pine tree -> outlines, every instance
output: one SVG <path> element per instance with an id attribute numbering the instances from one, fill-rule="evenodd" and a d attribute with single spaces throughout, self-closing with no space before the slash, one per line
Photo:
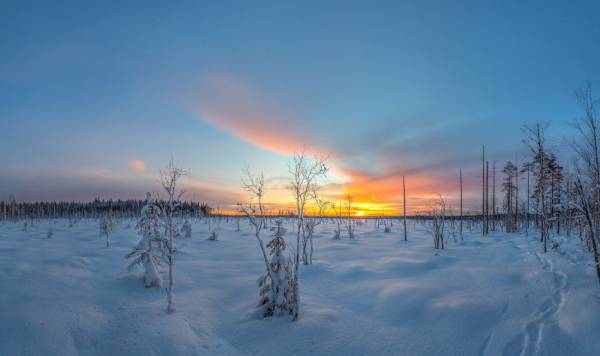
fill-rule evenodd
<path id="1" fill-rule="evenodd" d="M 551 220 L 552 224 L 556 224 L 556 228 L 557 234 L 560 233 L 560 217 L 562 209 L 561 207 L 562 199 L 562 191 L 561 186 L 564 180 L 563 171 L 563 167 L 559 163 L 557 158 L 554 154 L 550 154 L 546 161 L 549 179 L 550 181 L 549 198 L 551 211 L 550 212 Z"/>
<path id="2" fill-rule="evenodd" d="M 264 316 L 280 315 L 286 313 L 293 314 L 293 310 L 290 304 L 291 291 L 290 266 L 288 259 L 284 255 L 286 244 L 283 237 L 286 231 L 282 226 L 282 221 L 277 219 L 276 226 L 270 229 L 275 232 L 273 239 L 266 245 L 270 250 L 271 259 L 269 265 L 270 273 L 264 275 L 259 279 L 260 297 L 260 304 L 262 307 Z"/>
<path id="3" fill-rule="evenodd" d="M 505 222 L 505 226 L 506 232 L 515 232 L 516 228 L 513 217 L 513 208 L 515 200 L 516 192 L 516 186 L 515 182 L 516 180 L 517 168 L 512 162 L 508 161 L 502 171 L 506 176 L 502 184 L 502 191 L 505 192 L 504 206 L 506 217 Z"/>

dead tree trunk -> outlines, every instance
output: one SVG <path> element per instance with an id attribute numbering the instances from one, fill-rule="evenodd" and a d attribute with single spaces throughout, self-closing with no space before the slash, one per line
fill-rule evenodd
<path id="1" fill-rule="evenodd" d="M 463 241 L 463 184 L 462 173 L 462 169 L 459 169 L 459 173 L 460 193 L 460 233 L 461 241 Z"/>
<path id="2" fill-rule="evenodd" d="M 407 233 L 406 208 L 406 195 L 405 176 L 403 176 L 403 213 L 404 217 L 403 221 L 404 235 L 404 241 L 407 241 Z"/>

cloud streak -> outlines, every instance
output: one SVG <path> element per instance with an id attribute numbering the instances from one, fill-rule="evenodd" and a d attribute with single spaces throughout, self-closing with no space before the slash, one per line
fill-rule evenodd
<path id="1" fill-rule="evenodd" d="M 203 82 L 191 105 L 192 111 L 199 115 L 202 120 L 260 148 L 281 154 L 289 154 L 306 144 L 315 150 L 319 145 L 311 139 L 297 118 L 285 113 L 234 77 L 229 75 L 214 75 Z"/>

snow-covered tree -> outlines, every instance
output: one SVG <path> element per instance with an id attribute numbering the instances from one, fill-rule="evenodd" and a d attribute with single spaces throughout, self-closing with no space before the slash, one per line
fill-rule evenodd
<path id="1" fill-rule="evenodd" d="M 505 218 L 505 228 L 508 233 L 516 232 L 516 227 L 515 220 L 513 216 L 515 209 L 514 209 L 516 198 L 516 190 L 517 168 L 512 162 L 508 161 L 502 171 L 506 175 L 504 180 L 502 183 L 502 190 L 505 194 L 504 202 Z"/>
<path id="2" fill-rule="evenodd" d="M 142 237 L 132 252 L 126 255 L 126 258 L 135 258 L 128 266 L 128 270 L 131 271 L 140 265 L 144 267 L 144 282 L 146 287 L 160 287 L 162 284 L 162 279 L 158 269 L 161 261 L 162 255 L 160 225 L 160 219 L 162 212 L 155 199 L 150 193 L 147 193 L 146 204 L 142 209 L 140 218 L 136 226 Z"/>
<path id="3" fill-rule="evenodd" d="M 172 158 L 166 167 L 160 171 L 162 185 L 167 194 L 168 200 L 165 209 L 164 215 L 165 221 L 164 225 L 165 229 L 165 234 L 163 237 L 164 257 L 168 266 L 168 272 L 167 301 L 167 312 L 171 313 L 177 310 L 173 299 L 174 279 L 174 255 L 176 250 L 175 241 L 176 234 L 179 229 L 175 220 L 175 216 L 180 206 L 179 200 L 185 192 L 177 190 L 177 184 L 181 178 L 187 174 L 186 170 L 177 166 Z"/>
<path id="4" fill-rule="evenodd" d="M 260 304 L 263 309 L 263 316 L 280 315 L 287 313 L 293 315 L 294 309 L 291 296 L 292 287 L 290 275 L 291 270 L 289 262 L 284 253 L 286 246 L 284 236 L 286 229 L 282 227 L 282 220 L 276 220 L 276 226 L 271 228 L 274 233 L 273 239 L 266 245 L 270 250 L 271 259 L 269 265 L 270 272 L 260 277 L 258 282 L 260 290 Z"/>
<path id="5" fill-rule="evenodd" d="M 114 231 L 115 225 L 110 215 L 109 215 L 102 218 L 99 225 L 100 235 L 101 237 L 105 237 L 106 243 L 106 248 L 110 247 L 110 244 L 109 235 Z"/>
<path id="6" fill-rule="evenodd" d="M 305 226 L 305 232 L 303 235 L 302 248 L 303 252 L 302 259 L 304 265 L 312 264 L 312 258 L 314 251 L 313 237 L 317 226 L 321 224 L 324 218 L 323 216 L 326 212 L 326 211 L 330 203 L 318 196 L 318 192 L 314 191 L 311 195 L 312 195 L 312 201 L 315 206 L 315 215 L 311 217 L 306 219 Z"/>
<path id="7" fill-rule="evenodd" d="M 183 237 L 186 238 L 190 238 L 192 235 L 192 226 L 189 220 L 185 220 L 181 228 L 181 234 L 183 234 Z"/>

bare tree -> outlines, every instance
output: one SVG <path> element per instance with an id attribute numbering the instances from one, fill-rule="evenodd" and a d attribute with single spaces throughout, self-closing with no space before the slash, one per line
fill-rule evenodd
<path id="1" fill-rule="evenodd" d="M 406 209 L 406 187 L 405 176 L 403 176 L 403 223 L 404 237 L 404 241 L 407 241 L 407 223 L 406 218 L 407 214 Z M 462 187 L 462 177 L 461 179 L 461 189 Z M 462 200 L 461 203 L 462 205 Z"/>
<path id="2" fill-rule="evenodd" d="M 485 234 L 488 235 L 489 233 L 489 202 L 489 161 L 486 161 L 485 182 Z"/>
<path id="3" fill-rule="evenodd" d="M 460 236 L 462 242 L 464 240 L 463 235 L 463 186 L 462 169 L 459 169 L 459 174 L 460 194 L 460 222 L 459 220 L 460 228 Z"/>
<path id="4" fill-rule="evenodd" d="M 515 210 L 514 219 L 514 228 L 515 232 L 516 232 L 518 228 L 519 204 L 519 171 L 518 167 L 519 165 L 518 161 L 518 157 L 515 158 L 516 163 L 515 168 L 515 180 L 514 184 L 515 190 L 515 196 L 514 201 L 515 207 L 514 212 Z"/>
<path id="5" fill-rule="evenodd" d="M 593 255 L 595 268 L 598 280 L 600 283 L 600 254 L 598 253 L 597 240 L 597 231 L 595 227 L 594 216 L 594 208 L 595 192 L 598 188 L 590 185 L 582 183 L 581 174 L 578 172 L 575 183 L 575 191 L 577 199 L 577 204 L 574 204 L 575 208 L 582 214 L 587 228 L 586 231 L 588 235 L 587 240 L 591 248 L 591 251 Z"/>
<path id="6" fill-rule="evenodd" d="M 354 230 L 353 209 L 352 205 L 353 199 L 352 195 L 347 195 L 346 202 L 347 200 L 347 208 L 346 206 L 347 213 L 346 226 L 349 238 L 352 239 L 354 238 Z"/>
<path id="7" fill-rule="evenodd" d="M 492 190 L 492 231 L 496 231 L 496 213 L 497 215 L 496 206 L 496 165 L 494 160 L 493 162 L 493 169 Z"/>
<path id="8" fill-rule="evenodd" d="M 446 201 L 444 197 L 440 194 L 438 194 L 438 197 L 433 200 L 430 207 L 429 211 L 429 215 L 431 220 L 432 228 L 432 233 L 434 241 L 434 249 L 444 249 L 445 220 L 446 216 Z"/>
<path id="9" fill-rule="evenodd" d="M 597 111 L 597 107 L 600 103 L 600 99 L 593 99 L 591 86 L 588 82 L 587 87 L 579 89 L 576 93 L 577 99 L 584 112 L 584 116 L 574 121 L 574 126 L 579 133 L 580 139 L 573 141 L 571 145 L 583 165 L 584 173 L 591 178 L 594 185 L 599 186 L 600 182 L 600 133 L 598 125 Z M 600 201 L 600 190 L 598 190 L 598 196 Z"/>
<path id="10" fill-rule="evenodd" d="M 313 191 L 311 195 L 312 195 L 312 201 L 315 206 L 315 214 L 311 217 L 307 217 L 305 224 L 305 230 L 306 232 L 303 237 L 303 242 L 302 246 L 303 252 L 303 264 L 307 265 L 312 264 L 312 258 L 314 250 L 313 239 L 314 234 L 316 227 L 322 223 L 324 216 L 329 205 L 329 202 L 319 196 L 317 191 Z"/>
<path id="11" fill-rule="evenodd" d="M 334 204 L 331 205 L 334 212 L 335 217 L 335 221 L 336 227 L 334 231 L 334 239 L 341 239 L 342 231 L 342 226 L 343 220 L 342 213 L 343 215 L 342 208 L 342 203 L 343 202 L 339 201 L 339 207 L 338 207 Z"/>
<path id="12" fill-rule="evenodd" d="M 242 179 L 242 186 L 251 196 L 249 203 L 245 205 L 239 204 L 240 211 L 246 215 L 254 229 L 255 235 L 261 251 L 265 265 L 266 275 L 272 281 L 273 278 L 271 269 L 269 263 L 269 258 L 267 253 L 261 236 L 261 232 L 266 226 L 266 222 L 264 216 L 263 198 L 265 194 L 265 184 L 264 175 L 262 172 L 256 176 L 253 175 L 247 167 L 245 170 L 245 175 Z M 259 280 L 259 288 L 262 288 L 270 283 L 270 281 L 263 280 Z"/>
<path id="13" fill-rule="evenodd" d="M 296 206 L 297 231 L 295 251 L 292 262 L 293 266 L 292 285 L 293 300 L 291 312 L 295 321 L 299 315 L 300 300 L 299 281 L 299 273 L 301 242 L 306 233 L 305 228 L 305 217 L 307 205 L 311 198 L 311 193 L 318 190 L 319 179 L 325 177 L 328 171 L 327 157 L 315 157 L 311 160 L 306 154 L 306 150 L 302 150 L 298 152 L 295 152 L 289 165 L 288 170 L 291 176 L 291 188 Z"/>
<path id="14" fill-rule="evenodd" d="M 188 175 L 188 171 L 177 166 L 172 157 L 166 167 L 160 171 L 162 188 L 166 191 L 168 200 L 164 210 L 165 224 L 165 235 L 164 244 L 166 248 L 166 259 L 169 270 L 169 279 L 167 289 L 167 298 L 168 302 L 167 309 L 169 313 L 176 311 L 175 303 L 173 299 L 174 281 L 174 255 L 176 250 L 175 243 L 175 238 L 176 234 L 179 229 L 176 225 L 174 218 L 179 206 L 179 200 L 186 191 L 178 191 L 177 184 L 182 177 Z"/>
<path id="15" fill-rule="evenodd" d="M 579 89 L 576 93 L 576 97 L 583 111 L 583 116 L 574 121 L 574 126 L 579 134 L 579 138 L 570 143 L 577 157 L 578 166 L 574 190 L 578 204 L 574 204 L 577 209 L 583 216 L 586 224 L 587 242 L 593 254 L 598 279 L 600 282 L 600 257 L 598 253 L 598 247 L 600 227 L 600 135 L 598 123 L 598 107 L 600 100 L 593 97 L 591 85 L 588 83 L 586 87 Z"/>
<path id="16" fill-rule="evenodd" d="M 485 146 L 483 146 L 482 149 L 482 207 L 481 211 L 482 231 L 482 236 L 486 236 L 485 223 L 485 206 L 486 208 L 485 199 L 485 191 L 486 193 L 485 184 Z"/>

